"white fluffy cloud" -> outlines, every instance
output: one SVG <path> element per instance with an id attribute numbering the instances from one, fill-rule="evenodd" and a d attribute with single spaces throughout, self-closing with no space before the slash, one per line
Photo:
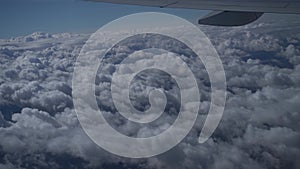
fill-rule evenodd
<path id="1" fill-rule="evenodd" d="M 197 123 L 189 135 L 180 144 L 170 151 L 159 156 L 141 160 L 126 159 L 109 154 L 94 144 L 82 130 L 73 109 L 71 85 L 73 67 L 82 45 L 89 36 L 73 34 L 54 34 L 36 33 L 23 37 L 0 41 L 0 163 L 0 168 L 65 168 L 69 167 L 76 168 L 179 168 L 262 168 L 299 168 L 300 164 L 297 158 L 300 154 L 299 142 L 300 138 L 299 112 L 300 88 L 300 38 L 297 26 L 291 25 L 288 30 L 285 26 L 257 22 L 240 28 L 221 28 L 201 27 L 211 39 L 222 59 L 227 78 L 228 92 L 228 97 L 224 114 L 221 123 L 210 140 L 203 144 L 197 144 L 197 138 L 206 115 L 200 114 Z M 110 96 L 110 79 L 118 64 L 114 63 L 133 49 L 121 47 L 117 50 L 125 52 L 115 57 L 108 57 L 106 65 L 98 72 L 96 93 L 99 105 L 105 112 L 105 116 L 116 129 L 127 135 L 147 136 L 156 134 L 168 127 L 176 117 L 178 102 L 176 85 L 164 73 L 150 72 L 146 74 L 141 74 L 132 85 L 132 102 L 136 108 L 143 110 L 149 106 L 147 92 L 158 86 L 164 88 L 170 101 L 167 112 L 159 122 L 143 126 L 126 121 L 117 114 Z M 197 75 L 202 97 L 201 112 L 207 112 L 209 105 L 209 81 L 204 67 L 198 61 L 186 59 Z M 169 42 L 156 37 L 155 42 L 168 47 Z M 138 55 L 156 55 L 148 51 L 134 53 Z M 143 44 L 133 39 L 130 45 L 137 46 Z M 182 55 L 186 53 L 191 54 L 187 49 L 183 50 L 175 49 Z"/>

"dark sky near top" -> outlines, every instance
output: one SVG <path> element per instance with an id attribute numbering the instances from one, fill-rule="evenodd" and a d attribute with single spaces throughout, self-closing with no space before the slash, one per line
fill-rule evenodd
<path id="1" fill-rule="evenodd" d="M 93 32 L 105 24 L 113 20 L 126 15 L 139 12 L 164 12 L 176 15 L 187 19 L 192 22 L 196 22 L 196 20 L 208 11 L 177 9 L 162 9 L 154 7 L 147 7 L 124 5 L 120 5 L 104 3 L 91 2 L 80 0 L 0 0 L 0 19 L 1 23 L 0 30 L 0 38 L 7 38 L 25 35 L 36 31 L 53 33 L 60 32 Z"/>

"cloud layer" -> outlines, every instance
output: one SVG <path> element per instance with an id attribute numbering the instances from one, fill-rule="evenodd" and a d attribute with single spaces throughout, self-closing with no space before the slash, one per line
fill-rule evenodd
<path id="1" fill-rule="evenodd" d="M 238 168 L 260 169 L 275 168 L 299 168 L 300 142 L 300 104 L 300 33 L 297 24 L 287 27 L 261 21 L 239 28 L 222 28 L 200 27 L 207 33 L 220 55 L 226 72 L 228 97 L 224 114 L 221 123 L 210 140 L 203 144 L 198 144 L 197 140 L 209 106 L 210 93 L 208 76 L 203 66 L 198 62 L 185 59 L 197 74 L 199 87 L 202 97 L 201 110 L 195 126 L 185 140 L 170 151 L 156 157 L 145 159 L 128 159 L 115 156 L 96 146 L 83 131 L 80 126 L 73 108 L 71 82 L 75 60 L 88 35 L 70 34 L 54 34 L 36 33 L 23 37 L 6 40 L 0 40 L 0 162 L 0 168 L 177 168 L 217 168 L 229 169 Z M 112 57 L 108 57 L 105 65 L 98 73 L 96 80 L 97 87 L 96 92 L 99 107 L 105 111 L 105 117 L 114 128 L 127 135 L 143 137 L 159 133 L 167 128 L 176 118 L 179 100 L 178 89 L 170 77 L 162 72 L 153 71 L 141 73 L 131 85 L 131 100 L 136 109 L 143 110 L 149 108 L 148 91 L 158 87 L 163 88 L 168 94 L 168 108 L 163 117 L 156 122 L 145 126 L 138 125 L 127 121 L 117 114 L 110 96 L 110 84 L 111 76 L 118 65 L 118 58 L 123 57 L 122 53 Z M 149 57 L 166 54 L 152 51 L 139 51 L 134 54 Z M 178 48 L 179 55 L 186 56 L 190 53 L 184 48 Z M 167 46 L 169 42 L 157 37 L 156 42 Z M 139 46 L 138 41 L 132 39 L 133 46 Z M 128 51 L 132 50 L 125 47 L 117 51 Z"/>

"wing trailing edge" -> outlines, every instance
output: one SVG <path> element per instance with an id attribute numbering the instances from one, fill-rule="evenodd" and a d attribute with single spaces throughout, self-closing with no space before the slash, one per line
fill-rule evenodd
<path id="1" fill-rule="evenodd" d="M 248 12 L 230 11 L 214 11 L 212 12 L 200 19 L 199 19 L 198 23 L 200 24 L 218 26 L 240 26 L 245 25 L 254 21 L 261 17 L 263 13 L 261 12 Z"/>

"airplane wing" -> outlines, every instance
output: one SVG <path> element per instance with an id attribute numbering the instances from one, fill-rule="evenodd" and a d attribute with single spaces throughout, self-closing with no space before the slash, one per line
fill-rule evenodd
<path id="1" fill-rule="evenodd" d="M 109 3 L 122 4 L 137 5 L 158 7 L 165 8 L 180 8 L 193 9 L 210 10 L 215 11 L 199 20 L 199 24 L 203 24 L 221 26 L 237 26 L 244 25 L 253 21 L 257 19 L 264 13 L 281 13 L 300 14 L 300 0 L 91 0 L 89 1 L 105 2 Z"/>
<path id="2" fill-rule="evenodd" d="M 300 14 L 300 0 L 91 0 L 94 1 L 105 2 L 119 4 L 123 4 L 138 5 L 158 7 L 179 8 L 197 9 L 206 10 L 230 11 L 260 12 L 271 13 L 295 13 Z"/>

